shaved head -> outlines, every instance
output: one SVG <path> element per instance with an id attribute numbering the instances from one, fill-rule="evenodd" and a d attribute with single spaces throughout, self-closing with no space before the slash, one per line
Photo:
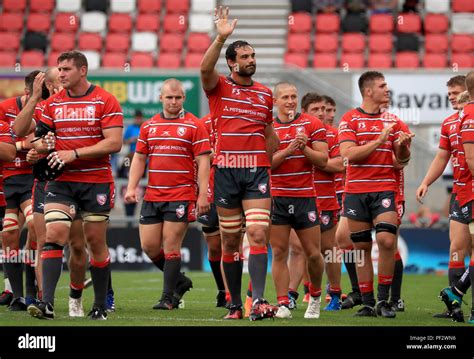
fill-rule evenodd
<path id="1" fill-rule="evenodd" d="M 174 78 L 171 78 L 164 81 L 162 86 L 161 89 L 161 95 L 168 91 L 180 91 L 184 97 L 185 91 L 182 82 Z"/>
<path id="2" fill-rule="evenodd" d="M 276 98 L 278 98 L 280 91 L 285 88 L 289 87 L 297 89 L 295 88 L 297 87 L 293 84 L 288 82 L 280 82 L 275 85 L 273 92 L 273 96 Z"/>

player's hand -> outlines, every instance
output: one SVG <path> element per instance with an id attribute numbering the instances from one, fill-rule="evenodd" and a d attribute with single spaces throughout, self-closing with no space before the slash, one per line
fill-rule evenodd
<path id="1" fill-rule="evenodd" d="M 285 149 L 286 156 L 292 155 L 294 152 L 300 148 L 300 142 L 295 139 L 295 140 L 292 141 Z"/>
<path id="2" fill-rule="evenodd" d="M 402 146 L 409 146 L 411 143 L 411 139 L 416 135 L 412 133 L 408 133 L 402 132 L 399 135 L 399 144 Z"/>
<path id="3" fill-rule="evenodd" d="M 210 209 L 210 205 L 207 198 L 207 193 L 203 193 L 198 196 L 198 199 L 196 205 L 197 216 L 199 216 L 208 213 Z"/>
<path id="4" fill-rule="evenodd" d="M 299 133 L 298 133 L 295 138 L 299 143 L 300 144 L 299 149 L 302 150 L 307 146 L 308 138 L 308 136 L 303 132 Z"/>
<path id="5" fill-rule="evenodd" d="M 224 10 L 222 6 L 219 6 L 219 8 L 215 8 L 214 15 L 214 22 L 216 26 L 217 33 L 221 41 L 225 41 L 233 32 L 235 28 L 237 23 L 237 19 L 235 19 L 229 24 L 228 17 L 229 13 L 229 9 L 227 6 Z"/>
<path id="6" fill-rule="evenodd" d="M 45 73 L 41 72 L 36 75 L 36 76 L 33 83 L 33 92 L 31 96 L 31 97 L 35 102 L 39 102 L 42 98 L 42 94 L 43 86 L 42 88 L 45 78 Z"/>
<path id="7" fill-rule="evenodd" d="M 56 143 L 56 138 L 54 133 L 50 131 L 42 139 L 42 145 L 46 147 L 48 151 L 53 150 L 54 150 Z"/>
<path id="8" fill-rule="evenodd" d="M 395 123 L 392 124 L 383 129 L 377 140 L 380 146 L 381 145 L 385 143 L 389 137 L 395 124 Z"/>
<path id="9" fill-rule="evenodd" d="M 426 194 L 428 191 L 428 186 L 424 184 L 421 184 L 416 191 L 416 197 L 419 203 L 423 204 L 423 199 Z"/>
<path id="10" fill-rule="evenodd" d="M 127 204 L 138 203 L 139 201 L 138 195 L 136 189 L 132 189 L 128 188 L 127 189 L 126 193 L 124 197 L 124 202 Z"/>
<path id="11" fill-rule="evenodd" d="M 26 156 L 26 157 L 27 162 L 34 164 L 38 162 L 39 158 L 39 156 L 38 152 L 34 149 L 30 149 Z"/>
<path id="12" fill-rule="evenodd" d="M 55 151 L 48 155 L 47 159 L 49 160 L 48 164 L 51 168 L 55 168 L 56 166 L 59 170 L 67 164 L 75 160 L 76 156 L 74 150 L 65 150 L 63 151 Z"/>

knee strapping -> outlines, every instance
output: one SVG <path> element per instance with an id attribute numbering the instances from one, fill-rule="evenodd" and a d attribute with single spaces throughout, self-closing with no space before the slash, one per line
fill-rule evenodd
<path id="1" fill-rule="evenodd" d="M 371 231 L 370 229 L 366 230 L 365 230 L 357 232 L 352 232 L 350 236 L 351 236 L 351 238 L 352 242 L 356 243 L 365 242 L 372 242 L 372 238 Z"/>
<path id="2" fill-rule="evenodd" d="M 470 222 L 472 223 L 469 223 L 469 231 L 471 235 L 474 234 L 474 222 Z"/>
<path id="3" fill-rule="evenodd" d="M 23 211 L 25 218 L 25 222 L 28 224 L 32 219 L 33 221 L 33 209 L 31 204 L 27 206 L 26 206 Z"/>
<path id="4" fill-rule="evenodd" d="M 269 226 L 270 222 L 270 211 L 265 209 L 263 209 L 254 208 L 246 211 L 245 210 L 246 226 L 248 227 L 254 225 Z"/>
<path id="5" fill-rule="evenodd" d="M 220 229 L 222 232 L 231 233 L 237 233 L 241 231 L 242 227 L 242 216 L 243 215 L 239 214 L 238 215 L 230 216 L 219 216 L 219 221 Z"/>
<path id="6" fill-rule="evenodd" d="M 107 213 L 96 213 L 86 212 L 82 212 L 82 217 L 84 222 L 95 223 L 107 221 L 106 222 L 110 221 L 109 220 L 109 214 Z"/>
<path id="7" fill-rule="evenodd" d="M 19 229 L 19 222 L 18 224 L 19 219 L 18 215 L 14 213 L 6 213 L 3 220 L 3 232 L 13 231 Z"/>
<path id="8" fill-rule="evenodd" d="M 203 231 L 205 237 L 208 237 L 215 236 L 219 235 L 220 231 L 219 232 L 219 227 L 212 226 L 212 227 L 203 225 L 202 227 L 202 231 Z"/>
<path id="9" fill-rule="evenodd" d="M 46 226 L 53 223 L 63 223 L 68 227 L 70 228 L 72 223 L 72 218 L 69 214 L 64 211 L 56 209 L 52 209 L 54 210 L 48 210 L 44 215 Z"/>
<path id="10" fill-rule="evenodd" d="M 396 225 L 389 223 L 384 222 L 380 222 L 375 225 L 375 229 L 376 233 L 388 232 L 389 233 L 396 235 L 397 233 L 398 228 Z"/>

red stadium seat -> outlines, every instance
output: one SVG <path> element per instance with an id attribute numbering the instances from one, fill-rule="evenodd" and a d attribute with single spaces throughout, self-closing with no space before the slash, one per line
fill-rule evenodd
<path id="1" fill-rule="evenodd" d="M 48 56 L 47 66 L 49 67 L 53 67 L 57 66 L 57 60 L 61 53 L 62 52 L 55 52 L 51 51 Z"/>
<path id="2" fill-rule="evenodd" d="M 452 67 L 457 66 L 455 67 L 462 68 L 470 68 L 474 67 L 474 56 L 470 55 L 471 54 L 459 53 L 453 53 L 451 58 L 451 62 L 450 63 Z"/>
<path id="3" fill-rule="evenodd" d="M 132 20 L 131 16 L 129 14 L 121 13 L 114 13 L 109 16 L 109 21 L 108 28 L 109 32 L 116 33 L 130 33 L 133 27 Z"/>
<path id="4" fill-rule="evenodd" d="M 340 60 L 340 67 L 358 68 L 363 68 L 365 65 L 365 59 L 364 54 L 358 53 L 342 53 Z"/>
<path id="5" fill-rule="evenodd" d="M 392 58 L 391 54 L 385 53 L 370 53 L 368 59 L 368 67 L 371 68 L 378 68 L 382 69 L 391 68 L 392 66 Z"/>
<path id="6" fill-rule="evenodd" d="M 173 53 L 160 53 L 157 60 L 157 68 L 173 69 L 180 68 L 181 64 L 181 54 Z"/>
<path id="7" fill-rule="evenodd" d="M 453 34 L 451 38 L 451 48 L 452 52 L 459 53 L 470 53 L 470 52 L 474 51 L 474 35 L 454 34 Z"/>
<path id="8" fill-rule="evenodd" d="M 426 33 L 444 33 L 448 32 L 449 28 L 449 20 L 447 16 L 443 14 L 426 14 L 424 20 L 424 28 Z"/>
<path id="9" fill-rule="evenodd" d="M 46 12 L 51 13 L 53 10 L 55 6 L 55 1 L 53 0 L 30 0 L 30 4 L 29 8 L 31 12 Z"/>
<path id="10" fill-rule="evenodd" d="M 76 32 L 79 26 L 79 17 L 72 13 L 57 13 L 55 16 L 55 32 Z"/>
<path id="11" fill-rule="evenodd" d="M 103 43 L 101 35 L 97 33 L 80 33 L 79 35 L 78 46 L 79 50 L 86 50 L 101 51 L 103 46 Z"/>
<path id="12" fill-rule="evenodd" d="M 374 14 L 370 16 L 369 23 L 369 28 L 371 33 L 392 33 L 394 29 L 394 19 L 392 15 L 384 14 Z"/>
<path id="13" fill-rule="evenodd" d="M 447 53 L 449 46 L 448 38 L 447 35 L 439 34 L 429 34 L 425 36 L 425 48 L 426 52 L 431 53 Z"/>
<path id="14" fill-rule="evenodd" d="M 313 62 L 313 67 L 316 68 L 336 68 L 337 64 L 337 55 L 333 53 L 322 53 L 318 54 L 318 53 L 314 55 Z"/>
<path id="15" fill-rule="evenodd" d="M 163 24 L 164 32 L 170 33 L 173 32 L 177 32 L 182 33 L 186 32 L 188 24 L 187 21 L 187 16 L 182 14 L 167 14 L 164 19 Z"/>
<path id="16" fill-rule="evenodd" d="M 24 51 L 21 56 L 20 62 L 23 67 L 40 67 L 44 66 L 45 61 L 44 54 L 42 51 Z"/>
<path id="17" fill-rule="evenodd" d="M 152 68 L 153 66 L 153 58 L 151 54 L 150 53 L 146 53 L 136 52 L 137 53 L 132 53 L 130 63 L 132 68 Z"/>
<path id="18" fill-rule="evenodd" d="M 405 69 L 414 68 L 418 68 L 419 66 L 419 60 L 418 53 L 414 52 L 400 52 L 396 54 L 395 65 L 395 67 L 400 68 L 407 68 Z"/>
<path id="19" fill-rule="evenodd" d="M 393 47 L 393 38 L 392 34 L 374 34 L 369 36 L 369 48 L 371 53 L 388 53 L 392 51 Z"/>
<path id="20" fill-rule="evenodd" d="M 426 53 L 423 59 L 423 67 L 428 68 L 443 68 L 447 67 L 447 63 L 448 63 L 446 54 L 432 53 Z"/>
<path id="21" fill-rule="evenodd" d="M 308 67 L 308 56 L 307 54 L 299 53 L 286 53 L 284 58 L 284 62 L 286 66 L 293 67 L 305 68 Z"/>
<path id="22" fill-rule="evenodd" d="M 319 33 L 323 32 L 325 33 L 329 33 L 338 32 L 340 27 L 340 19 L 339 15 L 333 14 L 320 14 L 316 16 L 316 32 Z"/>
<path id="23" fill-rule="evenodd" d="M 294 53 L 308 53 L 311 47 L 311 43 L 310 34 L 290 34 L 289 33 L 287 42 L 288 44 L 288 51 Z"/>
<path id="24" fill-rule="evenodd" d="M 193 53 L 188 53 L 185 58 L 184 61 L 184 67 L 187 68 L 199 68 L 202 60 L 203 54 Z"/>
<path id="25" fill-rule="evenodd" d="M 453 0 L 452 3 L 452 11 L 457 12 L 463 12 L 465 13 L 474 12 L 474 2 L 471 0 Z"/>
<path id="26" fill-rule="evenodd" d="M 9 51 L 11 50 L 16 51 L 19 49 L 20 45 L 20 35 L 17 33 L 0 32 L 0 37 L 2 45 L 2 51 Z"/>
<path id="27" fill-rule="evenodd" d="M 298 13 L 293 13 L 289 15 L 288 20 L 289 27 L 289 32 L 294 33 L 310 33 L 312 29 L 312 19 L 311 15 L 306 12 L 296 12 Z"/>
<path id="28" fill-rule="evenodd" d="M 15 13 L 2 13 L 4 14 L 0 14 L 0 31 L 13 32 L 21 32 L 23 29 L 23 21 L 24 17 L 23 14 Z"/>
<path id="29" fill-rule="evenodd" d="M 136 19 L 135 31 L 140 31 L 138 32 L 147 31 L 156 32 L 158 31 L 160 27 L 160 23 L 159 16 L 158 16 L 154 14 L 139 14 Z"/>
<path id="30" fill-rule="evenodd" d="M 187 48 L 189 52 L 196 52 L 201 53 L 205 52 L 210 45 L 211 44 L 211 40 L 208 34 L 204 33 L 190 33 L 188 39 L 187 44 Z"/>
<path id="31" fill-rule="evenodd" d="M 51 50 L 54 51 L 58 51 L 60 52 L 72 50 L 75 48 L 75 34 L 67 33 L 54 33 L 51 38 Z"/>
<path id="32" fill-rule="evenodd" d="M 3 3 L 3 10 L 5 13 L 10 12 L 24 12 L 26 8 L 26 0 L 4 0 Z"/>
<path id="33" fill-rule="evenodd" d="M 159 13 L 161 10 L 161 0 L 138 0 L 138 9 L 140 13 Z"/>
<path id="34" fill-rule="evenodd" d="M 41 13 L 33 13 L 28 15 L 27 22 L 27 29 L 28 31 L 39 32 L 45 32 L 45 33 L 49 32 L 50 27 L 51 23 L 51 19 L 49 14 Z"/>
<path id="35" fill-rule="evenodd" d="M 166 12 L 169 14 L 177 13 L 178 14 L 187 14 L 189 11 L 189 0 L 165 0 L 166 4 Z"/>
<path id="36" fill-rule="evenodd" d="M 316 52 L 319 53 L 333 53 L 337 52 L 338 48 L 338 34 L 316 34 L 314 47 Z"/>
<path id="37" fill-rule="evenodd" d="M 111 33 L 109 34 L 108 34 L 105 40 L 106 51 L 110 53 L 127 53 L 129 48 L 130 48 L 130 35 L 127 34 Z"/>
<path id="38" fill-rule="evenodd" d="M 365 35 L 361 33 L 345 33 L 342 37 L 342 48 L 343 52 L 348 53 L 362 53 L 365 49 Z"/>
<path id="39" fill-rule="evenodd" d="M 102 67 L 106 68 L 110 68 L 123 69 L 126 62 L 126 54 L 122 53 L 107 53 L 103 55 L 102 62 Z"/>
<path id="40" fill-rule="evenodd" d="M 405 33 L 419 33 L 421 30 L 421 19 L 419 15 L 418 14 L 410 13 L 402 13 L 398 15 L 397 28 L 398 32 Z"/>
<path id="41" fill-rule="evenodd" d="M 184 36 L 180 34 L 168 33 L 167 34 L 163 34 L 160 38 L 160 43 L 159 47 L 161 52 L 172 52 L 179 53 L 182 51 L 184 44 Z"/>
<path id="42" fill-rule="evenodd" d="M 2 51 L 0 53 L 0 67 L 11 67 L 15 66 L 16 60 L 16 52 Z"/>

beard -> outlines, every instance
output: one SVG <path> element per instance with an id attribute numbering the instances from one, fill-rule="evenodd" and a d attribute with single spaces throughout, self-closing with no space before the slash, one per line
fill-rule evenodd
<path id="1" fill-rule="evenodd" d="M 255 67 L 242 68 L 241 67 L 237 73 L 239 76 L 246 77 L 250 77 L 255 74 L 256 70 L 256 64 Z"/>

